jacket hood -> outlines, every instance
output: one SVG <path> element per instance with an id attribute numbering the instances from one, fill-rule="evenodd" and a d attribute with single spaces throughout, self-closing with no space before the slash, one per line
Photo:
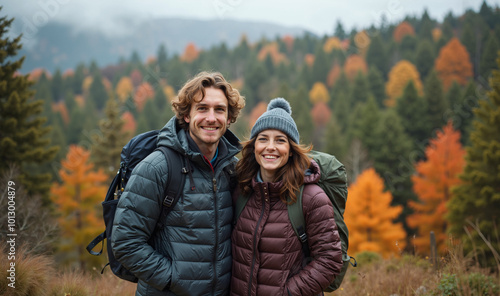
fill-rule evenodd
<path id="1" fill-rule="evenodd" d="M 320 179 L 321 175 L 320 169 L 318 164 L 312 159 L 311 158 L 311 163 L 309 168 L 306 170 L 305 174 L 304 183 L 307 184 L 318 183 Z"/>
<path id="2" fill-rule="evenodd" d="M 178 125 L 176 116 L 173 116 L 165 125 L 160 131 L 158 137 L 157 144 L 160 146 L 165 146 L 170 147 L 179 152 L 183 154 L 191 155 L 197 153 L 190 150 L 187 136 L 187 132 Z M 220 140 L 224 142 L 231 153 L 235 151 L 237 152 L 241 150 L 241 146 L 237 137 L 228 129 Z"/>

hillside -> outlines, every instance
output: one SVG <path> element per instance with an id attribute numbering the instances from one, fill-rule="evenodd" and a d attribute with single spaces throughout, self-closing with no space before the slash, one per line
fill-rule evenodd
<path id="1" fill-rule="evenodd" d="M 117 63 L 120 58 L 129 58 L 132 52 L 136 51 L 143 60 L 150 56 L 155 55 L 160 44 L 164 44 L 169 55 L 180 54 L 189 42 L 194 42 L 200 49 L 208 49 L 223 42 L 229 47 L 236 46 L 244 33 L 250 42 L 258 41 L 263 37 L 270 39 L 285 35 L 297 36 L 302 35 L 305 31 L 299 28 L 286 27 L 269 23 L 236 21 L 232 20 L 200 20 L 173 18 L 165 18 L 151 20 L 134 25 L 127 28 L 127 24 L 132 24 L 135 20 L 124 20 L 121 31 L 129 33 L 106 34 L 96 31 L 77 31 L 69 25 L 55 22 L 49 22 L 44 26 L 37 29 L 26 24 L 14 26 L 12 32 L 24 32 L 24 48 L 20 51 L 20 55 L 25 55 L 26 59 L 22 68 L 22 72 L 28 73 L 35 68 L 44 68 L 51 72 L 58 68 L 62 70 L 73 68 L 80 62 L 87 63 L 94 61 L 101 66 Z"/>

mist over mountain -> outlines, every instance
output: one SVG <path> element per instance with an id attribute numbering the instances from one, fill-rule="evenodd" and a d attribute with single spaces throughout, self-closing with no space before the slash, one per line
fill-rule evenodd
<path id="1" fill-rule="evenodd" d="M 270 40 L 282 35 L 302 36 L 307 30 L 295 27 L 287 27 L 270 23 L 229 20 L 202 20 L 171 18 L 163 18 L 150 20 L 138 23 L 132 19 L 120 21 L 121 26 L 115 35 L 104 31 L 88 30 L 84 31 L 78 30 L 70 25 L 52 21 L 39 28 L 32 26 L 28 23 L 17 22 L 11 31 L 23 33 L 22 43 L 24 44 L 20 54 L 26 56 L 21 72 L 26 73 L 36 68 L 44 68 L 52 73 L 58 68 L 63 71 L 83 62 L 87 64 L 94 60 L 100 66 L 117 63 L 122 58 L 128 59 L 135 50 L 143 61 L 150 56 L 156 56 L 160 45 L 165 44 L 169 56 L 182 53 L 189 42 L 193 42 L 198 48 L 206 49 L 224 42 L 229 48 L 237 45 L 244 33 L 250 43 L 265 37 Z"/>

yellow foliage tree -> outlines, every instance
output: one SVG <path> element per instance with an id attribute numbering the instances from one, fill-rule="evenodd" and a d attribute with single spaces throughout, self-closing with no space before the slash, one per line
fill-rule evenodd
<path id="1" fill-rule="evenodd" d="M 422 95 L 423 89 L 422 83 L 420 79 L 420 75 L 416 67 L 410 62 L 406 60 L 401 60 L 393 67 L 389 73 L 387 82 L 385 86 L 388 99 L 384 102 L 386 106 L 391 107 L 395 105 L 397 99 L 402 95 L 405 88 L 409 81 L 412 80 L 417 90 L 419 95 Z"/>
<path id="2" fill-rule="evenodd" d="M 331 37 L 327 39 L 323 46 L 323 49 L 325 53 L 330 53 L 335 49 L 343 50 L 342 49 L 344 48 L 342 48 L 340 39 L 337 37 Z"/>
<path id="3" fill-rule="evenodd" d="M 255 123 L 260 116 L 267 110 L 267 105 L 266 103 L 261 101 L 253 108 L 249 116 L 249 128 L 251 129 L 255 124 Z"/>
<path id="4" fill-rule="evenodd" d="M 454 81 L 463 86 L 467 84 L 468 80 L 473 76 L 473 72 L 469 54 L 466 49 L 456 37 L 454 37 L 444 46 L 441 49 L 438 57 L 435 61 L 435 67 L 446 91 Z"/>
<path id="5" fill-rule="evenodd" d="M 366 30 L 364 30 L 357 33 L 354 38 L 354 41 L 359 53 L 362 57 L 366 57 L 366 53 L 368 49 L 371 42 L 371 40 Z"/>
<path id="6" fill-rule="evenodd" d="M 325 85 L 321 82 L 315 82 L 311 90 L 309 92 L 309 98 L 312 104 L 315 104 L 321 102 L 326 103 L 330 100 L 330 96 L 329 95 L 328 90 Z"/>
<path id="7" fill-rule="evenodd" d="M 124 103 L 129 96 L 133 93 L 134 89 L 134 87 L 132 81 L 129 77 L 125 76 L 121 78 L 117 84 L 115 91 L 117 95 L 120 102 Z"/>
<path id="8" fill-rule="evenodd" d="M 395 223 L 393 222 L 402 211 L 402 206 L 397 206 L 391 207 L 392 195 L 389 191 L 384 192 L 384 180 L 377 174 L 372 167 L 362 172 L 358 177 L 355 183 L 349 187 L 349 197 L 347 201 L 346 210 L 344 214 L 344 218 L 349 231 L 349 249 L 350 253 L 355 254 L 364 251 L 370 251 L 379 253 L 386 258 L 392 256 L 399 256 L 406 245 L 405 239 L 406 233 L 401 223 Z"/>
<path id="9" fill-rule="evenodd" d="M 61 163 L 62 167 L 59 172 L 62 183 L 54 183 L 51 187 L 51 199 L 55 205 L 58 216 L 58 223 L 61 228 L 61 241 L 59 247 L 67 263 L 78 262 L 80 267 L 84 268 L 90 263 L 96 266 L 99 262 L 100 258 L 89 256 L 85 249 L 86 245 L 105 228 L 100 211 L 100 204 L 106 195 L 107 187 L 104 183 L 109 177 L 101 171 L 93 171 L 94 165 L 89 162 L 90 152 L 81 147 L 76 145 L 71 145 L 66 158 Z"/>
<path id="10" fill-rule="evenodd" d="M 451 194 L 451 188 L 461 183 L 459 175 L 463 170 L 465 163 L 465 152 L 460 142 L 460 132 L 454 130 L 451 121 L 441 131 L 437 132 L 436 138 L 431 140 L 425 152 L 426 160 L 418 162 L 415 167 L 417 174 L 412 177 L 414 191 L 418 197 L 418 201 L 409 201 L 409 206 L 414 209 L 414 213 L 407 218 L 408 226 L 418 229 L 418 236 L 412 241 L 419 252 L 428 252 L 430 248 L 430 242 L 429 237 L 430 231 L 434 231 L 438 250 L 443 255 L 446 251 L 447 233 L 446 235 L 447 225 L 445 218 L 447 211 L 446 203 L 450 200 Z"/>

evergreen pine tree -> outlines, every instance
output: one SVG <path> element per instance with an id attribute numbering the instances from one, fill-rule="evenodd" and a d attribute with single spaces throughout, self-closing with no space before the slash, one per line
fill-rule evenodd
<path id="1" fill-rule="evenodd" d="M 116 174 L 120 163 L 120 154 L 123 147 L 128 142 L 128 137 L 123 130 L 124 123 L 120 116 L 118 104 L 114 97 L 109 97 L 105 109 L 105 117 L 99 121 L 99 133 L 93 135 L 92 140 L 93 140 L 91 154 L 93 161 L 97 168 L 102 168 L 104 172 L 111 178 Z"/>
<path id="2" fill-rule="evenodd" d="M 20 171 L 20 179 L 29 194 L 40 194 L 46 197 L 50 187 L 51 175 L 46 173 L 34 173 L 29 166 L 37 164 L 42 164 L 52 160 L 59 148 L 50 145 L 49 133 L 51 128 L 43 126 L 47 119 L 40 116 L 43 108 L 43 102 L 39 100 L 33 100 L 33 92 L 29 89 L 32 84 L 27 75 L 20 75 L 16 73 L 21 67 L 25 57 L 22 57 L 16 60 L 16 55 L 23 45 L 20 43 L 21 35 L 13 39 L 7 37 L 7 33 L 13 21 L 5 16 L 0 18 L 0 174 L 9 169 L 9 165 L 16 165 Z"/>
<path id="3" fill-rule="evenodd" d="M 168 65 L 167 60 L 167 53 L 165 45 L 162 43 L 159 48 L 157 60 L 159 69 L 160 77 L 164 77 L 166 74 L 168 69 L 167 66 Z"/>
<path id="4" fill-rule="evenodd" d="M 482 53 L 479 65 L 479 74 L 483 77 L 485 81 L 487 81 L 493 69 L 498 69 L 498 68 L 495 62 L 496 57 L 498 52 L 500 48 L 500 45 L 498 40 L 493 32 L 490 32 L 489 37 L 487 41 L 484 49 Z"/>
<path id="5" fill-rule="evenodd" d="M 353 139 L 359 139 L 361 142 L 363 147 L 367 149 L 368 153 L 370 159 L 374 159 L 371 156 L 372 151 L 376 149 L 379 141 L 380 140 L 375 137 L 379 137 L 373 132 L 375 126 L 377 126 L 380 120 L 381 115 L 380 110 L 374 98 L 371 95 L 366 102 L 360 103 L 356 106 L 354 111 L 351 117 L 350 131 L 348 136 L 348 140 L 349 144 Z"/>
<path id="6" fill-rule="evenodd" d="M 371 66 L 367 76 L 367 81 L 369 86 L 369 90 L 374 97 L 380 109 L 381 108 L 383 107 L 383 103 L 385 99 L 385 84 L 384 86 L 385 81 L 384 81 L 382 73 L 375 67 Z"/>
<path id="7" fill-rule="evenodd" d="M 326 54 L 323 49 L 323 47 L 319 46 L 321 47 L 318 47 L 315 53 L 315 59 L 312 68 L 312 81 L 315 82 L 319 82 L 326 83 L 327 75 L 328 77 L 329 68 L 330 64 L 327 62 L 327 58 Z"/>
<path id="8" fill-rule="evenodd" d="M 418 149 L 417 145 L 424 143 L 430 136 L 427 119 L 426 121 L 427 103 L 418 93 L 412 80 L 407 85 L 402 96 L 396 102 L 396 107 L 395 109 L 401 120 L 401 123 L 405 132 L 414 143 L 413 147 Z"/>
<path id="9" fill-rule="evenodd" d="M 425 79 L 430 72 L 434 66 L 434 61 L 436 57 L 432 43 L 428 40 L 424 40 L 418 44 L 416 56 L 416 66 L 420 74 L 421 79 Z"/>
<path id="10" fill-rule="evenodd" d="M 498 257 L 494 257 L 490 248 L 485 241 L 498 244 L 498 227 L 500 223 L 500 216 L 498 212 L 500 205 L 500 192 L 497 187 L 500 182 L 499 168 L 500 164 L 500 156 L 499 152 L 500 142 L 500 71 L 495 70 L 490 81 L 491 90 L 488 94 L 487 99 L 479 101 L 479 107 L 474 110 L 473 128 L 470 135 L 471 146 L 466 149 L 466 163 L 464 172 L 461 176 L 463 183 L 454 190 L 454 194 L 448 205 L 449 209 L 449 214 L 448 218 L 451 225 L 451 232 L 462 238 L 462 243 L 466 252 L 474 251 L 480 256 L 479 260 L 496 268 L 498 263 Z M 500 56 L 496 61 L 500 68 Z M 468 229 L 468 233 L 464 232 L 464 227 Z"/>
<path id="11" fill-rule="evenodd" d="M 367 64 L 375 67 L 382 73 L 383 77 L 387 77 L 388 71 L 388 59 L 384 44 L 384 42 L 381 37 L 380 34 L 376 34 L 372 39 L 366 55 L 366 60 Z"/>
<path id="12" fill-rule="evenodd" d="M 425 103 L 427 107 L 427 119 L 429 126 L 429 137 L 434 137 L 434 131 L 438 129 L 446 124 L 445 119 L 445 113 L 448 107 L 443 91 L 442 83 L 439 79 L 436 71 L 432 71 L 427 78 L 424 85 L 424 97 Z"/>
<path id="13" fill-rule="evenodd" d="M 63 91 L 64 89 L 63 84 L 63 80 L 60 69 L 57 69 L 53 76 L 51 81 L 51 85 L 52 97 L 54 102 L 58 102 L 64 98 L 64 94 Z"/>
<path id="14" fill-rule="evenodd" d="M 97 70 L 93 77 L 92 83 L 91 83 L 89 91 L 89 100 L 92 101 L 97 110 L 102 110 L 104 107 L 106 103 L 108 96 L 107 92 L 104 85 L 102 81 L 102 77 L 101 72 Z"/>
<path id="15" fill-rule="evenodd" d="M 392 192 L 394 198 L 392 205 L 404 205 L 403 212 L 397 221 L 404 223 L 406 229 L 409 230 L 405 223 L 406 216 L 412 212 L 405 206 L 409 200 L 415 200 L 416 198 L 412 190 L 411 176 L 414 174 L 412 148 L 411 140 L 404 131 L 401 119 L 396 113 L 394 109 L 389 109 L 383 113 L 378 124 L 374 129 L 374 138 L 378 138 L 379 142 L 376 146 L 378 148 L 370 152 L 371 159 L 373 160 L 375 169 L 385 181 L 388 190 Z"/>
<path id="16" fill-rule="evenodd" d="M 366 102 L 368 98 L 371 94 L 369 90 L 369 86 L 366 78 L 365 75 L 360 72 L 358 72 L 352 85 L 351 90 L 349 97 L 349 101 L 351 105 L 351 107 L 355 106 L 358 103 L 362 103 Z"/>
<path id="17" fill-rule="evenodd" d="M 305 85 L 301 84 L 296 92 L 290 96 L 289 100 L 292 110 L 292 116 L 296 123 L 298 129 L 300 133 L 300 138 L 301 143 L 308 144 L 312 143 L 312 139 L 314 127 L 310 112 L 311 108 L 308 97 L 308 92 Z"/>
<path id="18" fill-rule="evenodd" d="M 337 20 L 336 27 L 335 26 L 334 36 L 338 37 L 341 40 L 343 40 L 347 37 L 345 31 L 341 22 L 339 21 L 341 20 Z"/>
<path id="19" fill-rule="evenodd" d="M 322 150 L 323 151 L 334 155 L 342 162 L 346 155 L 347 148 L 345 138 L 342 132 L 342 128 L 338 123 L 334 114 L 332 116 L 326 128 L 324 143 Z"/>

